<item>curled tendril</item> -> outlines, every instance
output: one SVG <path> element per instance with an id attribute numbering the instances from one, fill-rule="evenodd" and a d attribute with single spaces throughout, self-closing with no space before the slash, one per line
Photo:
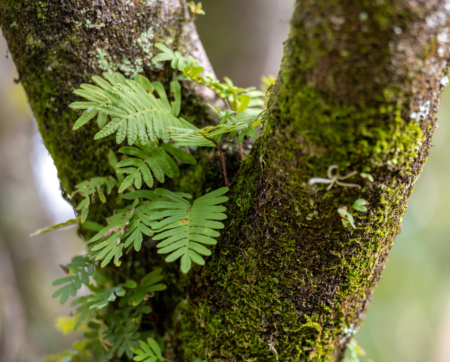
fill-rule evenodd
<path id="1" fill-rule="evenodd" d="M 327 191 L 331 189 L 333 186 L 335 184 L 342 187 L 356 187 L 360 189 L 361 189 L 361 186 L 356 184 L 347 183 L 341 182 L 341 181 L 349 178 L 353 176 L 358 172 L 354 171 L 350 173 L 345 176 L 341 176 L 338 172 L 333 175 L 333 170 L 338 168 L 340 166 L 336 165 L 332 165 L 327 169 L 327 174 L 328 178 L 312 178 L 309 180 L 309 184 L 312 185 L 316 183 L 325 183 L 330 185 L 327 187 Z"/>

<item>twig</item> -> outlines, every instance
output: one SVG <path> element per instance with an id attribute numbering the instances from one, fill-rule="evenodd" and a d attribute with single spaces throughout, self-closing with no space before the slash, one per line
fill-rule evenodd
<path id="1" fill-rule="evenodd" d="M 244 160 L 244 156 L 242 142 L 238 142 L 239 146 L 239 149 L 241 160 Z M 243 131 L 240 131 L 239 134 L 240 136 L 240 133 Z"/>
<path id="2" fill-rule="evenodd" d="M 214 144 L 218 151 L 221 158 L 222 165 L 224 178 L 225 183 L 226 187 L 230 187 L 230 185 L 227 177 L 227 173 L 225 161 L 223 153 L 218 144 L 214 139 L 209 138 L 206 136 L 200 133 L 204 138 L 210 141 Z"/>

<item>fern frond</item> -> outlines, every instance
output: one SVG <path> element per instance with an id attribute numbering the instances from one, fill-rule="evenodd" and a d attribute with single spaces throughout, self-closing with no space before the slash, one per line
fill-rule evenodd
<path id="1" fill-rule="evenodd" d="M 126 137 L 129 145 L 134 144 L 137 138 L 145 145 L 149 139 L 154 142 L 158 137 L 168 143 L 168 136 L 165 131 L 168 126 L 194 128 L 190 123 L 181 118 L 177 118 L 180 112 L 181 98 L 181 85 L 176 81 L 171 82 L 171 91 L 174 95 L 175 101 L 169 102 L 164 86 L 159 82 L 150 83 L 147 78 L 137 75 L 134 80 L 128 80 L 119 73 L 110 74 L 105 72 L 103 75 L 107 81 L 99 77 L 92 78 L 101 88 L 87 84 L 82 84 L 80 89 L 75 90 L 74 93 L 88 100 L 90 102 L 75 102 L 70 105 L 74 109 L 87 109 L 74 125 L 74 130 L 81 127 L 98 115 L 98 122 L 101 129 L 95 136 L 96 140 L 116 133 L 116 140 L 120 145 Z M 154 97 L 153 90 L 157 93 L 159 98 Z M 108 116 L 113 120 L 107 123 Z"/>
<path id="2" fill-rule="evenodd" d="M 222 135 L 229 133 L 229 140 L 233 139 L 236 135 L 239 135 L 238 139 L 239 143 L 243 141 L 244 136 L 248 136 L 257 139 L 258 134 L 253 125 L 258 121 L 259 115 L 239 120 L 235 119 L 230 116 L 227 117 L 226 123 L 223 123 L 216 126 L 208 126 L 198 130 L 191 130 L 180 128 L 169 128 L 169 132 L 170 138 L 174 141 L 176 146 L 194 146 L 215 147 L 215 143 L 210 140 L 214 139 L 217 143 L 220 142 Z"/>
<path id="3" fill-rule="evenodd" d="M 85 321 L 88 323 L 90 322 L 95 312 L 107 306 L 111 302 L 115 301 L 119 297 L 123 297 L 126 293 L 125 287 L 130 288 L 134 288 L 137 286 L 136 282 L 130 280 L 123 284 L 120 284 L 110 289 L 91 295 L 84 296 L 74 299 L 70 305 L 72 307 L 78 306 L 76 309 L 75 314 L 78 318 L 77 322 L 74 328 L 74 330 L 78 329 L 81 324 Z"/>
<path id="4" fill-rule="evenodd" d="M 77 193 L 84 197 L 84 200 L 77 206 L 76 210 L 81 210 L 81 223 L 85 222 L 89 213 L 89 207 L 91 203 L 95 203 L 95 193 L 97 193 L 101 202 L 106 204 L 106 198 L 102 190 L 106 186 L 106 193 L 110 194 L 113 188 L 118 185 L 117 181 L 114 177 L 110 176 L 104 177 L 96 177 L 82 182 L 76 185 L 76 191 L 71 195 L 72 199 Z"/>
<path id="5" fill-rule="evenodd" d="M 66 284 L 58 290 L 52 295 L 53 298 L 60 297 L 60 303 L 63 304 L 67 301 L 69 295 L 76 296 L 77 291 L 81 288 L 83 284 L 89 284 L 89 277 L 93 275 L 94 271 L 94 266 L 88 257 L 77 256 L 72 259 L 71 263 L 70 263 L 65 266 L 65 270 L 67 270 L 69 275 L 65 277 L 61 278 L 57 280 L 52 283 L 53 286 L 57 286 L 62 284 Z"/>
<path id="6" fill-rule="evenodd" d="M 132 352 L 137 356 L 133 359 L 136 361 L 153 362 L 161 362 L 168 361 L 167 359 L 163 358 L 161 348 L 158 342 L 152 338 L 149 337 L 147 340 L 147 343 L 141 340 L 139 342 L 139 348 L 137 347 L 131 348 Z"/>
<path id="7" fill-rule="evenodd" d="M 215 220 L 222 220 L 227 217 L 223 212 L 227 209 L 223 206 L 215 206 L 219 204 L 227 201 L 228 197 L 223 196 L 228 190 L 228 188 L 221 188 L 196 199 L 192 204 L 183 197 L 164 189 L 156 189 L 154 193 L 162 197 L 150 203 L 149 209 L 161 211 L 150 214 L 150 220 L 161 220 L 152 226 L 155 233 L 153 240 L 162 240 L 157 246 L 160 250 L 157 252 L 161 254 L 171 253 L 165 258 L 168 263 L 176 260 L 181 257 L 181 268 L 182 272 L 187 273 L 191 268 L 192 262 L 196 263 L 200 265 L 204 265 L 204 260 L 200 255 L 208 256 L 212 253 L 204 245 L 216 245 L 215 238 L 221 235 L 213 229 L 221 229 L 225 225 Z"/>
<path id="8" fill-rule="evenodd" d="M 89 256 L 95 260 L 102 260 L 101 267 L 106 266 L 114 257 L 114 262 L 116 266 L 120 266 L 120 258 L 123 254 L 123 249 L 133 247 L 136 251 L 140 250 L 144 235 L 152 236 L 154 233 L 150 227 L 156 222 L 150 220 L 149 215 L 155 211 L 149 209 L 150 201 L 144 201 L 140 202 L 136 198 L 134 202 L 128 209 L 118 210 L 116 214 L 106 218 L 109 224 L 98 232 L 89 242 Z M 151 190 L 144 193 L 140 192 L 139 197 L 153 198 Z M 133 193 L 129 193 L 125 195 L 133 195 Z"/>
<path id="9" fill-rule="evenodd" d="M 87 123 L 93 118 L 97 117 L 97 123 L 100 128 L 104 127 L 107 121 L 107 115 L 103 112 L 99 111 L 97 107 L 111 104 L 111 101 L 108 97 L 105 92 L 112 89 L 113 85 L 119 82 L 120 73 L 111 74 L 105 73 L 102 75 L 110 81 L 107 81 L 97 76 L 93 76 L 92 79 L 99 87 L 94 86 L 90 84 L 82 84 L 79 89 L 75 90 L 74 93 L 88 100 L 88 102 L 75 102 L 69 105 L 70 108 L 75 109 L 83 109 L 85 110 L 82 115 L 78 119 L 73 127 L 74 131 Z"/>
<path id="10" fill-rule="evenodd" d="M 108 225 L 101 230 L 88 242 L 92 244 L 90 247 L 90 257 L 97 261 L 98 260 L 102 260 L 101 267 L 106 266 L 114 257 L 114 262 L 118 267 L 120 264 L 120 257 L 124 254 L 122 252 L 124 245 L 121 241 L 121 237 L 125 234 L 126 228 L 129 225 L 134 213 L 134 208 L 131 210 L 118 210 L 118 213 L 107 218 Z"/>
<path id="11" fill-rule="evenodd" d="M 111 359 L 115 352 L 120 359 L 125 353 L 129 359 L 133 358 L 133 353 L 131 349 L 139 346 L 139 341 L 140 333 L 138 332 L 139 324 L 134 322 L 129 322 L 131 323 L 126 324 L 124 328 L 120 329 L 120 332 L 113 331 L 109 331 L 105 334 L 105 338 L 106 338 L 113 344 L 109 354 Z"/>
<path id="12" fill-rule="evenodd" d="M 215 92 L 220 98 L 228 100 L 233 108 L 238 112 L 244 112 L 247 108 L 262 107 L 265 105 L 263 98 L 265 94 L 254 87 L 242 88 L 235 86 L 229 78 L 225 78 L 225 84 L 208 76 L 204 76 L 200 75 L 204 69 L 200 61 L 190 56 L 187 58 L 177 51 L 174 52 L 163 44 L 158 43 L 154 45 L 163 52 L 159 54 L 153 59 L 156 61 L 171 61 L 171 67 L 182 72 L 184 78 L 178 78 L 182 80 L 188 79 L 209 88 Z"/>
<path id="13" fill-rule="evenodd" d="M 191 164 L 196 164 L 195 158 L 191 155 L 169 144 L 165 144 L 159 145 L 159 141 L 148 143 L 144 146 L 138 143 L 136 147 L 124 147 L 118 150 L 120 152 L 137 158 L 128 158 L 120 162 L 116 166 L 116 172 L 120 174 L 129 174 L 122 183 L 119 189 L 119 193 L 123 192 L 129 187 L 133 185 L 139 190 L 142 186 L 142 178 L 150 189 L 154 184 L 154 180 L 153 176 L 161 183 L 165 182 L 165 175 L 171 178 L 175 177 L 179 177 L 180 172 L 177 163 L 167 154 L 169 153 L 183 162 Z"/>
<path id="14" fill-rule="evenodd" d="M 162 284 L 156 284 L 163 279 L 162 268 L 155 268 L 154 270 L 142 278 L 139 286 L 132 290 L 129 290 L 125 296 L 121 300 L 119 304 L 120 308 L 126 305 L 136 306 L 142 303 L 147 296 L 157 291 L 161 291 L 167 289 L 166 285 Z"/>

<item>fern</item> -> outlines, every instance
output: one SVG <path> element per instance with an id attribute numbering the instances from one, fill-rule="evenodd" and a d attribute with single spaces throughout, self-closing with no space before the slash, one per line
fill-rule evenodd
<path id="1" fill-rule="evenodd" d="M 97 107 L 111 104 L 111 101 L 105 91 L 110 91 L 115 84 L 126 84 L 126 79 L 121 73 L 117 73 L 112 74 L 108 73 L 103 73 L 103 76 L 108 80 L 105 80 L 97 76 L 93 76 L 92 79 L 100 88 L 89 84 L 82 84 L 79 89 L 75 90 L 74 93 L 88 100 L 90 102 L 73 102 L 69 107 L 76 109 L 81 109 L 85 110 L 76 122 L 73 128 L 75 130 L 81 127 L 87 123 L 93 118 L 97 117 L 98 127 L 103 128 L 107 121 L 108 117 L 104 112 L 100 111 Z"/>
<path id="2" fill-rule="evenodd" d="M 143 302 L 146 299 L 148 295 L 152 294 L 156 291 L 161 291 L 166 289 L 166 286 L 163 284 L 156 284 L 164 278 L 161 274 L 163 268 L 155 268 L 153 271 L 142 278 L 139 286 L 132 290 L 129 290 L 125 296 L 121 300 L 119 304 L 120 307 L 127 305 L 137 306 Z"/>
<path id="3" fill-rule="evenodd" d="M 149 228 L 155 223 L 150 220 L 149 215 L 155 212 L 148 207 L 151 205 L 150 201 L 142 201 L 141 203 L 137 197 L 150 199 L 154 199 L 158 197 L 151 191 L 143 190 L 125 194 L 124 198 L 129 199 L 131 194 L 135 200 L 133 204 L 126 209 L 118 210 L 117 213 L 107 218 L 109 225 L 103 228 L 90 240 L 89 255 L 95 260 L 102 260 L 101 267 L 106 266 L 114 257 L 114 262 L 118 267 L 120 264 L 119 258 L 123 255 L 123 250 L 133 246 L 136 251 L 140 250 L 144 235 L 151 236 L 155 233 Z"/>
<path id="4" fill-rule="evenodd" d="M 93 275 L 94 271 L 94 266 L 88 257 L 77 256 L 71 259 L 73 260 L 63 268 L 71 275 L 61 278 L 57 280 L 52 283 L 53 286 L 58 286 L 62 284 L 66 284 L 58 290 L 52 295 L 53 298 L 60 297 L 60 303 L 63 304 L 67 301 L 69 295 L 76 296 L 77 291 L 82 287 L 82 284 L 89 284 L 89 277 Z"/>
<path id="5" fill-rule="evenodd" d="M 125 210 L 118 210 L 118 213 L 107 218 L 108 225 L 97 233 L 89 242 L 94 244 L 90 246 L 90 256 L 96 260 L 102 260 L 101 267 L 106 266 L 114 257 L 114 262 L 117 266 L 121 265 L 119 259 L 123 254 L 122 250 L 125 244 L 121 243 L 121 238 L 128 229 L 125 228 L 130 224 L 130 221 L 134 214 L 134 207 L 136 204 L 135 202 L 131 210 L 123 209 Z"/>
<path id="6" fill-rule="evenodd" d="M 195 165 L 197 160 L 176 146 L 199 146 L 216 147 L 221 155 L 225 184 L 228 185 L 224 158 L 219 144 L 225 134 L 241 143 L 245 136 L 258 138 L 256 128 L 262 121 L 264 94 L 254 88 L 239 88 L 227 77 L 224 83 L 201 74 L 204 68 L 199 61 L 191 57 L 186 58 L 161 44 L 155 45 L 163 52 L 155 57 L 155 61 L 170 61 L 172 67 L 180 72 L 177 80 L 191 80 L 212 89 L 228 106 L 227 112 L 212 107 L 220 120 L 218 125 L 199 129 L 180 117 L 181 105 L 181 85 L 176 79 L 170 83 L 170 100 L 163 85 L 138 75 L 131 81 L 119 73 L 104 73 L 102 78 L 96 76 L 92 78 L 96 85 L 83 84 L 74 92 L 87 101 L 71 103 L 71 108 L 85 110 L 72 128 L 76 130 L 96 118 L 100 129 L 93 139 L 97 140 L 115 134 L 117 144 L 122 143 L 127 137 L 128 147 L 121 147 L 118 151 L 128 157 L 119 162 L 113 152 L 107 156 L 117 176 L 96 177 L 78 184 L 72 196 L 81 195 L 83 199 L 76 208 L 82 214 L 79 218 L 39 231 L 39 233 L 80 222 L 86 229 L 97 232 L 87 243 L 87 256 L 74 258 L 66 268 L 71 274 L 53 283 L 62 286 L 52 295 L 64 303 L 70 295 L 75 296 L 84 283 L 93 293 L 73 300 L 70 306 L 75 307 L 74 328 L 86 327 L 85 342 L 74 357 L 81 356 L 81 351 L 90 350 L 94 361 L 104 362 L 126 356 L 137 361 L 154 362 L 168 361 L 163 355 L 163 345 L 160 337 L 153 338 L 152 332 L 139 330 L 143 315 L 152 312 L 151 299 L 156 292 L 165 290 L 161 268 L 157 268 L 143 277 L 138 283 L 132 280 L 116 285 L 102 273 L 94 272 L 94 262 L 99 261 L 101 269 L 112 261 L 119 268 L 122 255 L 133 250 L 140 251 L 145 237 L 151 237 L 157 242 L 158 253 L 167 254 L 165 261 L 170 262 L 180 259 L 181 272 L 188 273 L 194 264 L 205 265 L 204 256 L 212 255 L 208 245 L 215 245 L 220 234 L 217 230 L 225 227 L 220 221 L 226 219 L 226 207 L 219 205 L 229 200 L 224 194 L 229 191 L 227 187 L 210 192 L 191 202 L 192 195 L 158 188 L 153 191 L 140 188 L 154 188 L 156 180 L 163 184 L 169 178 L 181 176 L 178 162 Z M 106 202 L 105 191 L 108 195 L 117 185 L 120 202 L 125 201 L 125 206 L 106 219 L 106 227 L 87 220 L 90 205 L 95 202 L 96 193 L 102 203 Z M 201 5 L 190 4 L 194 14 L 201 14 Z M 194 362 L 203 362 L 199 357 Z M 169 144 L 170 138 L 176 144 Z M 240 143 L 241 158 L 243 153 Z"/>
<path id="7" fill-rule="evenodd" d="M 101 291 L 95 294 L 81 297 L 74 299 L 70 305 L 72 307 L 78 306 L 76 309 L 75 314 L 78 318 L 74 330 L 78 329 L 81 324 L 85 321 L 89 323 L 93 315 L 96 311 L 105 307 L 111 302 L 115 301 L 117 297 L 125 296 L 126 292 L 125 287 L 130 288 L 134 288 L 137 286 L 136 282 L 130 280 L 125 283 L 118 285 L 105 291 Z"/>
<path id="8" fill-rule="evenodd" d="M 196 164 L 195 158 L 191 155 L 169 144 L 162 144 L 160 146 L 158 141 L 150 142 L 145 145 L 137 144 L 138 147 L 124 147 L 118 150 L 120 152 L 137 158 L 128 158 L 116 164 L 116 170 L 118 174 L 129 174 L 122 183 L 119 189 L 119 194 L 129 187 L 133 185 L 139 190 L 142 186 L 142 178 L 150 189 L 154 184 L 154 180 L 153 176 L 161 183 L 165 182 L 165 175 L 171 178 L 175 177 L 179 177 L 180 172 L 177 163 L 167 154 L 169 153 L 173 156 L 177 157 L 180 161 L 191 164 Z"/>
<path id="9" fill-rule="evenodd" d="M 93 357 L 95 362 L 105 361 L 109 350 L 110 345 L 109 341 L 104 339 L 103 332 L 105 328 L 105 324 L 90 321 L 86 326 L 90 329 L 83 335 L 86 339 L 85 349 L 91 351 Z"/>
<path id="10" fill-rule="evenodd" d="M 163 44 L 158 43 L 154 45 L 163 52 L 159 54 L 153 59 L 156 61 L 171 61 L 171 68 L 181 71 L 185 79 L 191 80 L 213 90 L 221 98 L 230 101 L 232 107 L 237 111 L 241 108 L 240 113 L 245 108 L 260 107 L 264 106 L 264 100 L 260 97 L 264 97 L 264 93 L 255 89 L 255 87 L 245 88 L 236 87 L 229 78 L 225 78 L 225 84 L 208 76 L 199 75 L 204 69 L 202 64 L 198 60 L 191 57 L 185 58 L 179 51 L 173 51 Z"/>
<path id="11" fill-rule="evenodd" d="M 140 334 L 138 331 L 140 325 L 132 321 L 129 321 L 124 328 L 120 328 L 118 332 L 112 330 L 106 333 L 105 337 L 113 344 L 110 351 L 108 357 L 112 358 L 114 353 L 117 351 L 117 355 L 120 359 L 125 353 L 130 358 L 134 357 L 131 348 L 135 347 L 139 345 L 139 340 Z"/>
<path id="12" fill-rule="evenodd" d="M 215 206 L 228 200 L 228 197 L 223 196 L 228 190 L 228 188 L 222 188 L 207 194 L 195 200 L 193 205 L 183 197 L 164 189 L 156 189 L 154 193 L 162 197 L 150 203 L 150 209 L 161 210 L 150 215 L 150 219 L 155 220 L 162 220 L 152 226 L 155 233 L 154 240 L 163 240 L 156 246 L 160 249 L 158 253 L 163 254 L 170 253 L 166 258 L 166 262 L 172 262 L 181 257 L 181 269 L 183 273 L 187 273 L 191 268 L 192 262 L 200 265 L 204 265 L 204 260 L 200 255 L 210 256 L 212 252 L 201 244 L 210 245 L 215 245 L 217 240 L 213 239 L 221 235 L 213 229 L 220 229 L 224 227 L 223 223 L 213 220 L 222 220 L 227 217 L 223 212 L 227 209 L 223 206 Z"/>
<path id="13" fill-rule="evenodd" d="M 73 129 L 78 129 L 99 113 L 109 116 L 113 119 L 105 125 L 95 136 L 96 140 L 106 137 L 116 132 L 116 140 L 119 145 L 127 136 L 129 145 L 133 145 L 137 139 L 144 145 L 150 140 L 155 142 L 158 137 L 167 143 L 169 139 L 166 131 L 166 127 L 196 128 L 182 118 L 177 118 L 180 112 L 181 98 L 181 87 L 177 81 L 171 82 L 171 90 L 174 94 L 175 101 L 169 102 L 164 86 L 159 82 L 150 83 L 147 78 L 138 75 L 134 80 L 122 80 L 114 84 L 110 89 L 104 90 L 100 100 L 100 91 L 93 86 L 87 87 L 83 85 L 85 89 L 75 91 L 75 93 L 91 101 L 88 105 L 82 107 L 90 106 L 77 121 Z M 80 102 L 76 102 L 72 107 L 81 107 Z M 153 95 L 154 89 L 158 95 L 159 99 Z M 97 104 L 92 100 L 98 99 Z"/>
<path id="14" fill-rule="evenodd" d="M 163 357 L 161 348 L 158 342 L 152 338 L 148 338 L 146 343 L 140 339 L 139 344 L 139 348 L 135 347 L 130 350 L 137 356 L 133 359 L 136 361 L 153 362 L 158 362 L 169 361 Z"/>
<path id="15" fill-rule="evenodd" d="M 76 185 L 76 191 L 71 195 L 72 199 L 77 193 L 84 197 L 84 200 L 77 206 L 76 210 L 81 211 L 81 223 L 85 222 L 89 213 L 89 206 L 95 202 L 95 193 L 97 192 L 99 198 L 102 203 L 106 203 L 106 198 L 102 190 L 105 186 L 107 194 L 110 194 L 112 190 L 115 186 L 118 186 L 117 181 L 114 177 L 110 176 L 104 177 L 95 177 L 86 181 L 84 181 Z"/>
<path id="16" fill-rule="evenodd" d="M 170 138 L 174 141 L 176 146 L 193 146 L 216 147 L 218 146 L 212 140 L 220 142 L 222 135 L 229 133 L 229 140 L 231 140 L 239 133 L 238 142 L 242 142 L 245 135 L 256 139 L 258 135 L 257 131 L 254 129 L 253 124 L 258 121 L 254 117 L 250 117 L 242 121 L 233 120 L 232 122 L 216 125 L 218 126 L 208 126 L 198 130 L 193 130 L 178 128 L 169 128 L 170 134 Z"/>

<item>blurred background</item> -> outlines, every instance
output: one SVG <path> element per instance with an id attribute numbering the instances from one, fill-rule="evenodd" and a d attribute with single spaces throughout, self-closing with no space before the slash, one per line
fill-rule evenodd
<path id="1" fill-rule="evenodd" d="M 61 197 L 55 167 L 45 148 L 37 131 L 21 85 L 14 82 L 17 73 L 0 30 L 0 329 L 0 362 L 42 361 L 44 355 L 68 348 L 78 335 L 63 335 L 54 328 L 56 317 L 70 313 L 67 305 L 61 306 L 57 300 L 50 297 L 53 292 L 52 281 L 64 275 L 58 264 L 65 264 L 83 248 L 74 228 L 65 229 L 30 239 L 29 234 L 38 229 L 73 217 L 73 212 Z M 358 342 L 373 362 L 450 362 L 450 211 L 450 142 L 446 142 L 450 137 L 450 89 L 443 95 L 439 117 L 439 126 L 434 136 L 432 153 L 419 180 L 403 223 L 403 231 L 397 239 L 363 326 L 357 336 Z M 228 76 L 241 86 L 260 86 L 262 75 L 276 75 L 282 55 L 282 44 L 287 36 L 293 0 L 203 0 L 206 16 L 198 17 L 197 23 L 202 40 L 218 77 Z"/>

